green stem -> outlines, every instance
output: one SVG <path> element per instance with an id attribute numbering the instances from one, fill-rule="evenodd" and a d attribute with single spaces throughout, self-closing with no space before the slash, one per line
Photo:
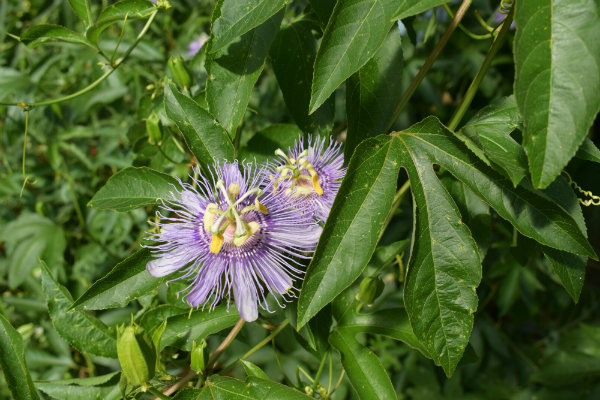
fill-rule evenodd
<path id="1" fill-rule="evenodd" d="M 66 96 L 54 99 L 39 102 L 27 103 L 26 102 L 10 103 L 0 102 L 0 105 L 8 106 L 33 107 L 49 105 L 58 103 L 70 100 L 88 92 L 96 87 L 115 71 L 127 58 L 148 30 L 156 15 L 159 10 L 154 10 L 141 31 L 132 45 L 128 48 L 123 57 L 116 62 L 113 67 L 107 71 L 95 81 L 86 87 L 76 92 Z"/>
<path id="2" fill-rule="evenodd" d="M 448 41 L 450 37 L 464 16 L 467 10 L 471 4 L 473 0 L 463 0 L 463 1 L 449 25 L 437 44 L 430 54 L 418 73 L 412 81 L 396 106 L 392 117 L 386 129 L 386 132 L 390 130 L 392 126 L 412 96 L 430 68 Z"/>
<path id="3" fill-rule="evenodd" d="M 207 376 L 207 374 L 212 368 L 219 357 L 226 348 L 227 348 L 237 335 L 241 329 L 245 321 L 241 317 L 224 340 L 215 351 L 210 358 L 206 366 L 204 371 L 204 375 Z"/>
<path id="4" fill-rule="evenodd" d="M 313 388 L 316 388 L 323 370 L 324 368 L 325 362 L 329 353 L 330 352 L 326 352 L 323 357 L 321 361 L 318 369 L 313 382 L 312 385 Z"/>
<path id="5" fill-rule="evenodd" d="M 476 40 L 479 40 L 488 39 L 492 37 L 491 31 L 485 34 L 476 34 L 467 29 L 463 24 L 458 24 L 458 28 L 464 33 L 468 36 Z M 443 6 L 445 10 L 450 17 L 450 18 L 454 18 L 454 14 L 450 8 L 447 4 L 443 4 Z"/>
<path id="6" fill-rule="evenodd" d="M 482 80 L 491 64 L 492 60 L 502 45 L 512 22 L 514 11 L 514 5 L 510 11 L 505 20 L 485 59 L 477 74 L 465 94 L 463 100 L 455 113 L 452 117 L 448 124 L 448 128 L 453 131 L 457 128 L 459 124 L 471 103 L 475 95 Z"/>
<path id="7" fill-rule="evenodd" d="M 149 388 L 148 386 L 148 391 L 153 394 L 158 398 L 164 400 L 169 400 L 172 398 L 169 396 L 165 395 L 158 390 L 152 386 L 150 386 Z"/>
<path id="8" fill-rule="evenodd" d="M 226 372 L 233 368 L 240 360 L 243 360 L 249 357 L 265 345 L 281 332 L 290 322 L 287 320 L 280 324 L 278 328 L 273 331 L 273 332 L 260 342 L 247 352 L 241 357 L 237 360 L 231 363 L 224 368 L 223 368 L 222 372 Z"/>

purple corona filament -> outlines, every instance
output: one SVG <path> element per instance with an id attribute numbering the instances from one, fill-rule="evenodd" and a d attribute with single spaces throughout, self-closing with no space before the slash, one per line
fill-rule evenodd
<path id="1" fill-rule="evenodd" d="M 321 232 L 320 226 L 309 216 L 300 212 L 295 202 L 273 191 L 264 171 L 253 164 L 243 164 L 241 172 L 237 161 L 232 163 L 215 164 L 215 171 L 210 180 L 201 175 L 194 182 L 195 186 L 180 182 L 181 189 L 171 192 L 170 198 L 163 200 L 162 210 L 157 214 L 161 221 L 157 223 L 158 233 L 150 234 L 155 245 L 148 245 L 156 258 L 147 264 L 147 270 L 152 276 L 161 277 L 179 270 L 181 274 L 177 279 L 190 279 L 185 298 L 191 306 L 208 305 L 211 310 L 225 297 L 230 304 L 232 296 L 240 316 L 247 321 L 255 321 L 258 316 L 258 305 L 270 312 L 265 297 L 270 293 L 281 307 L 295 295 L 294 281 L 302 279 L 303 273 L 302 259 L 310 259 Z"/>

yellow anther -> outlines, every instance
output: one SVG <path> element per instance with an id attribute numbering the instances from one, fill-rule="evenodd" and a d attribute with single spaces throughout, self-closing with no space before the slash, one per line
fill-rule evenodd
<path id="1" fill-rule="evenodd" d="M 314 190 L 319 196 L 323 195 L 323 190 L 320 185 L 318 181 L 318 177 L 316 173 L 316 171 L 313 175 L 311 172 L 312 178 L 312 182 L 314 189 Z"/>
<path id="2" fill-rule="evenodd" d="M 203 226 L 205 231 L 210 232 L 216 215 L 222 213 L 222 212 L 218 207 L 218 205 L 214 203 L 209 203 L 206 208 L 203 219 Z"/>
<path id="3" fill-rule="evenodd" d="M 255 206 L 257 210 L 264 214 L 268 214 L 268 211 L 266 207 L 259 202 L 258 198 L 259 197 L 255 198 Z"/>
<path id="4" fill-rule="evenodd" d="M 242 245 L 255 233 L 259 230 L 260 226 L 257 222 L 253 221 L 247 224 L 245 223 L 243 224 L 246 225 L 246 232 L 243 236 L 234 238 L 234 242 L 233 240 L 234 245 L 238 247 Z"/>
<path id="5" fill-rule="evenodd" d="M 224 239 L 222 234 L 213 234 L 210 246 L 210 252 L 215 253 L 213 254 L 218 254 L 222 246 Z"/>

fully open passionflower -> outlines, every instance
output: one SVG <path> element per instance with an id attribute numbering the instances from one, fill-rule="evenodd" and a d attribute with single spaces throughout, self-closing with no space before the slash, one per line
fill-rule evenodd
<path id="1" fill-rule="evenodd" d="M 249 322 L 258 318 L 258 305 L 269 311 L 265 300 L 266 294 L 271 293 L 281 307 L 281 302 L 294 295 L 294 280 L 301 279 L 303 273 L 299 259 L 310 258 L 322 230 L 311 217 L 301 212 L 295 201 L 273 191 L 264 171 L 253 164 L 243 164 L 241 172 L 238 162 L 227 163 L 215 166 L 215 173 L 210 180 L 199 174 L 199 178 L 193 180 L 197 188 L 187 183 L 181 183 L 181 189 L 171 193 L 171 198 L 164 200 L 157 225 L 158 231 L 150 237 L 158 244 L 148 245 L 156 258 L 147 264 L 147 271 L 157 278 L 181 269 L 182 274 L 178 279 L 191 279 L 185 299 L 192 306 L 210 304 L 211 309 L 226 296 L 229 305 L 232 295 L 241 318 Z"/>
<path id="2" fill-rule="evenodd" d="M 317 137 L 313 139 L 309 137 L 306 147 L 302 137 L 293 146 L 289 148 L 287 153 L 280 149 L 275 152 L 279 159 L 270 177 L 273 182 L 273 192 L 281 191 L 290 199 L 296 199 L 298 204 L 309 214 L 320 221 L 325 222 L 346 171 L 343 165 L 343 154 L 341 150 L 341 144 L 330 139 Z M 325 146 L 328 139 L 329 144 Z"/>

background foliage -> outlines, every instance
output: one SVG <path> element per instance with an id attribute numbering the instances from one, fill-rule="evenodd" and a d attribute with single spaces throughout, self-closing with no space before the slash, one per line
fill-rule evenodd
<path id="1" fill-rule="evenodd" d="M 148 333 L 157 352 L 156 373 L 149 385 L 178 399 L 229 398 L 435 399 L 440 398 L 507 399 L 599 398 L 600 394 L 600 267 L 596 254 L 600 248 L 599 182 L 600 162 L 596 118 L 600 105 L 600 4 L 599 0 L 427 1 L 399 0 L 279 0 L 157 1 L 30 0 L 0 2 L 0 341 L 0 398 L 153 398 L 125 378 L 117 357 L 117 327 L 134 321 Z M 347 173 L 296 301 L 243 327 L 233 342 L 225 339 L 240 317 L 222 304 L 212 312 L 189 309 L 176 294 L 187 285 L 149 277 L 144 267 L 152 256 L 141 247 L 159 199 L 198 165 L 206 172 L 214 159 L 264 159 L 307 134 L 329 136 L 343 142 Z M 202 375 L 190 369 L 204 351 L 196 349 L 204 338 L 212 355 L 222 342 L 230 344 L 216 362 L 204 360 Z M 364 279 L 383 281 L 383 291 L 371 303 L 356 296 Z M 187 48 L 205 34 L 211 37 L 195 55 Z"/>

